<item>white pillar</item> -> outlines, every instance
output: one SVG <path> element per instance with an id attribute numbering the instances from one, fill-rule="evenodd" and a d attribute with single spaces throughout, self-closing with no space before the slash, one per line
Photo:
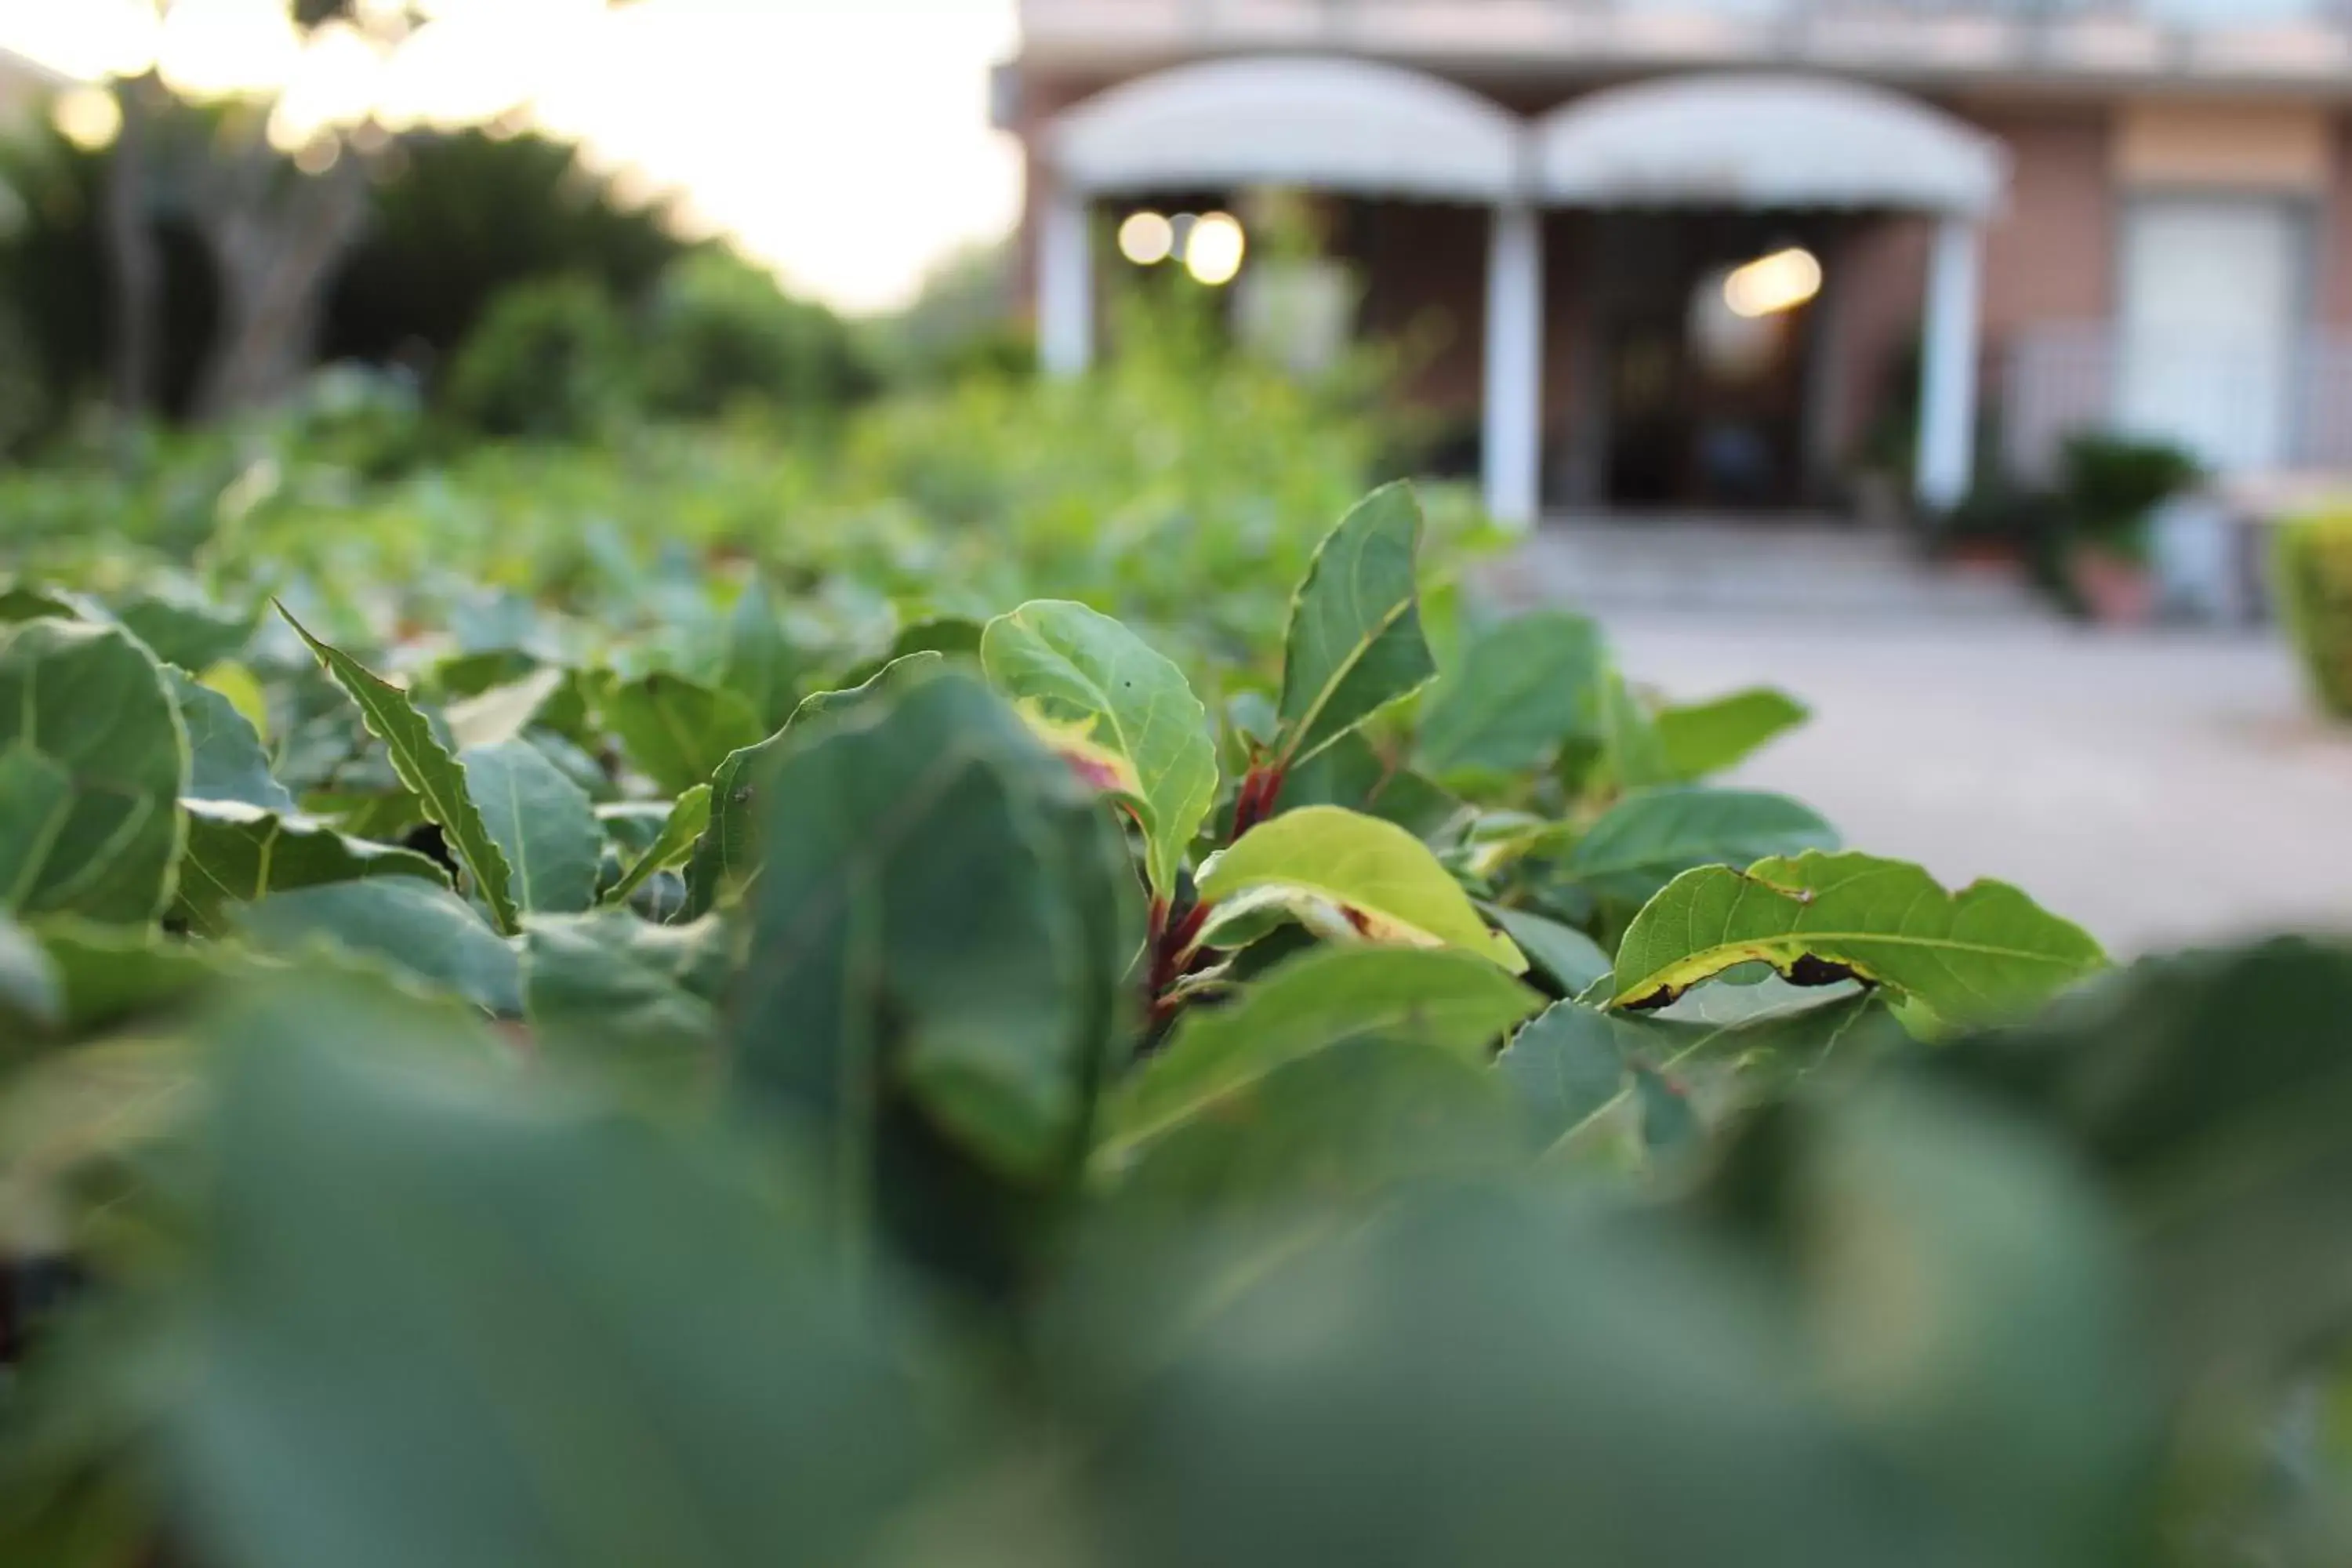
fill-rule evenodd
<path id="1" fill-rule="evenodd" d="M 1924 510 L 1947 511 L 1965 499 L 1972 481 L 1977 416 L 1982 254 L 1982 233 L 1973 219 L 1949 216 L 1938 222 L 1930 265 L 1924 336 L 1916 496 Z"/>
<path id="2" fill-rule="evenodd" d="M 1077 376 L 1088 370 L 1094 356 L 1094 281 L 1089 208 L 1083 192 L 1058 188 L 1049 195 L 1039 237 L 1036 313 L 1040 364 L 1048 375 L 1063 378 Z"/>
<path id="3" fill-rule="evenodd" d="M 1515 203 L 1496 208 L 1491 242 L 1486 326 L 1484 438 L 1485 492 L 1487 509 L 1497 521 L 1517 528 L 1532 528 L 1540 509 L 1543 344 L 1543 247 L 1539 214 L 1528 205 Z"/>

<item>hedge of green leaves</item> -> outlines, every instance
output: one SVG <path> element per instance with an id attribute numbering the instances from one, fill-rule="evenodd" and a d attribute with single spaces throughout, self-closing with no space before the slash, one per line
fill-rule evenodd
<path id="1" fill-rule="evenodd" d="M 2315 693 L 2328 713 L 2352 720 L 2352 515 L 2325 511 L 2290 521 L 2280 527 L 2275 550 L 2275 580 L 2284 615 Z"/>
<path id="2" fill-rule="evenodd" d="M 17 586 L 0 600 L 0 1239 L 16 1266 L 0 1414 L 0 1556 L 22 1563 L 640 1564 L 2050 1564 L 2344 1560 L 2339 1339 L 2352 1318 L 2352 1056 L 2342 1048 L 2352 955 L 2300 942 L 2111 971 L 2088 935 L 2003 884 L 1945 889 L 1916 868 L 1850 850 L 1801 803 L 1706 782 L 1804 717 L 1777 691 L 1661 708 L 1627 681 L 1591 624 L 1551 612 L 1432 633 L 1417 579 L 1421 509 L 1396 487 L 1351 510 L 1313 554 L 1288 608 L 1279 660 L 1187 672 L 1116 619 L 1066 599 L 915 624 L 819 660 L 757 585 L 736 604 L 708 679 L 626 643 L 583 660 L 517 634 L 368 663 L 290 612 Z"/>

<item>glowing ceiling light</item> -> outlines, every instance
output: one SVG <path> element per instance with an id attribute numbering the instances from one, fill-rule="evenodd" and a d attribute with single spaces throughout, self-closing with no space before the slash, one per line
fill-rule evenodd
<path id="1" fill-rule="evenodd" d="M 1219 287 L 1231 282 L 1239 273 L 1246 255 L 1247 240 L 1241 222 L 1226 213 L 1205 214 L 1192 226 L 1185 239 L 1184 258 L 1187 269 L 1195 279 L 1205 286 Z"/>
<path id="2" fill-rule="evenodd" d="M 96 152 L 113 143 L 121 128 L 121 108 L 111 91 L 102 88 L 86 87 L 69 89 L 60 94 L 52 107 L 52 121 L 58 132 L 76 147 L 85 152 Z"/>
<path id="3" fill-rule="evenodd" d="M 1814 299 L 1822 289 L 1824 276 L 1820 262 L 1810 251 L 1793 247 L 1755 260 L 1731 272 L 1724 282 L 1724 301 L 1737 316 L 1754 319 L 1792 310 Z"/>
<path id="4" fill-rule="evenodd" d="M 1154 266 L 1165 260 L 1174 252 L 1175 237 L 1173 226 L 1164 215 L 1151 211 L 1139 211 L 1125 220 L 1118 232 L 1118 241 L 1122 256 L 1137 266 Z"/>

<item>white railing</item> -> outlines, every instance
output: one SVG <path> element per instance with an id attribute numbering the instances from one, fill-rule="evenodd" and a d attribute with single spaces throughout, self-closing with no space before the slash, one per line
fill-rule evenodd
<path id="1" fill-rule="evenodd" d="M 2083 432 L 2151 430 L 2182 439 L 2213 468 L 2234 474 L 2291 469 L 2352 473 L 2352 337 L 2315 334 L 2299 344 L 2288 362 L 2227 345 L 2179 343 L 2140 347 L 2134 360 L 2104 324 L 2068 324 L 2031 329 L 2010 342 L 2002 367 L 2000 410 L 2003 458 L 2011 473 L 2029 481 L 2049 479 L 2066 437 Z"/>
<path id="2" fill-rule="evenodd" d="M 1486 58 L 1594 64 L 1689 60 L 1842 65 L 1919 75 L 1986 73 L 2260 79 L 2352 73 L 2352 0 L 1021 0 L 1024 32 L 1033 54 L 1143 57 L 1276 47 L 1357 50 L 1430 62 Z"/>

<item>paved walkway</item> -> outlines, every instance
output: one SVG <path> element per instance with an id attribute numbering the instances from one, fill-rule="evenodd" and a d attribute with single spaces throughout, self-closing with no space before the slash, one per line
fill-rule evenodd
<path id="1" fill-rule="evenodd" d="M 1765 617 L 1743 620 L 1603 610 L 1630 676 L 1685 699 L 1763 682 L 1781 686 L 1814 707 L 1814 721 L 1760 753 L 1738 773 L 1739 782 L 1796 795 L 1825 812 L 1855 847 L 1916 859 L 1950 883 L 1988 875 L 2018 883 L 2048 906 L 2085 924 L 2121 955 L 2306 927 L 2352 931 L 2352 733 L 2315 721 L 2284 647 L 2263 637 L 2093 633 L 2031 620 L 1832 626 Z"/>
<path id="2" fill-rule="evenodd" d="M 1827 814 L 1855 847 L 1919 860 L 1950 884 L 1986 875 L 2015 882 L 2127 954 L 2300 928 L 2352 931 L 2352 731 L 2316 720 L 2284 645 L 2268 633 L 2114 633 L 2078 628 L 2052 618 L 2012 585 L 1931 576 L 1907 562 L 1895 542 L 1847 530 L 1689 526 L 1663 530 L 1640 528 L 1551 529 L 1489 581 L 1507 600 L 1579 604 L 1609 626 L 1630 677 L 1680 700 L 1708 697 L 1753 684 L 1780 685 L 1814 708 L 1815 720 L 1745 765 L 1738 782 L 1798 795 Z"/>

